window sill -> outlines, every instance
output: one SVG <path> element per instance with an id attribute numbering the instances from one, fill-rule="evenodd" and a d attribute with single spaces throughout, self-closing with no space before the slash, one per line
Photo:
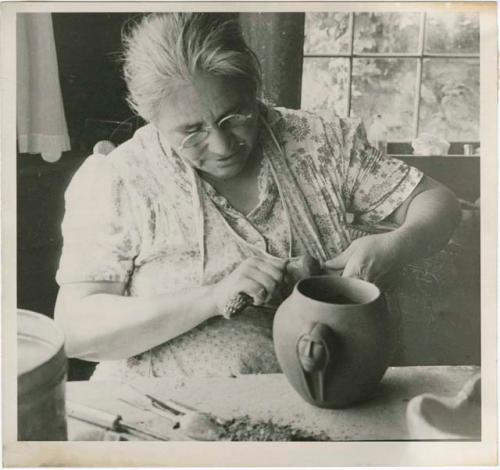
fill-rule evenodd
<path id="1" fill-rule="evenodd" d="M 420 155 L 414 154 L 414 151 L 412 143 L 408 141 L 387 141 L 387 154 L 392 156 L 401 157 L 413 157 L 417 158 L 436 157 L 442 158 L 457 157 L 479 157 L 480 151 L 480 141 L 454 141 L 450 143 L 447 154 L 443 155 L 435 155 L 431 154 L 427 155 Z"/>
<path id="2" fill-rule="evenodd" d="M 478 154 L 474 155 L 454 154 L 438 155 L 425 155 L 403 154 L 397 154 L 390 153 L 386 154 L 390 157 L 401 158 L 428 158 L 435 158 L 450 159 L 454 158 L 467 159 L 472 158 L 472 159 L 476 158 L 476 159 L 481 157 Z"/>
<path id="3" fill-rule="evenodd" d="M 478 155 L 431 155 L 425 156 L 402 154 L 394 154 L 389 156 L 400 160 L 409 165 L 416 167 L 428 176 L 442 183 L 452 190 L 458 197 L 472 202 L 480 197 L 480 174 L 481 160 Z"/>

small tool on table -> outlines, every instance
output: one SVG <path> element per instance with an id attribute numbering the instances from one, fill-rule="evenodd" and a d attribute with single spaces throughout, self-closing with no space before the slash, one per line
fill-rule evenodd
<path id="1" fill-rule="evenodd" d="M 218 440 L 224 432 L 221 422 L 209 414 L 192 409 L 174 400 L 166 400 L 162 401 L 133 387 L 132 387 L 137 393 L 133 400 L 128 400 L 120 397 L 120 401 L 126 403 L 135 408 L 154 413 L 160 416 L 167 418 L 172 424 L 172 429 L 177 429 L 187 437 L 195 440 L 210 441 Z"/>
<path id="2" fill-rule="evenodd" d="M 159 435 L 130 424 L 123 420 L 121 416 L 73 402 L 67 400 L 66 407 L 67 415 L 73 418 L 101 428 L 107 430 L 120 434 L 128 435 L 143 440 L 154 440 L 163 441 L 170 440 L 165 436 Z"/>

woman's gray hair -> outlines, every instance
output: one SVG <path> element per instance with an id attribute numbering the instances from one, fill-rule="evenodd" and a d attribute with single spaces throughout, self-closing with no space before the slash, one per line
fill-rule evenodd
<path id="1" fill-rule="evenodd" d="M 261 84 L 261 71 L 257 57 L 244 41 L 239 22 L 234 18 L 227 15 L 215 13 L 163 13 L 146 15 L 127 32 L 123 34 L 124 56 L 124 76 L 128 89 L 128 103 L 147 122 L 155 119 L 164 100 L 172 91 L 174 85 L 180 80 L 185 81 L 191 79 L 196 73 L 206 73 L 231 78 L 242 79 L 248 87 L 249 92 L 256 96 L 259 92 Z"/>

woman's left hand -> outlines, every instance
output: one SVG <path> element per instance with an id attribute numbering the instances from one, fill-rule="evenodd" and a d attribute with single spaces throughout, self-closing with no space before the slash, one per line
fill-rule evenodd
<path id="1" fill-rule="evenodd" d="M 380 234 L 370 235 L 354 240 L 348 248 L 334 258 L 325 262 L 324 267 L 330 269 L 339 270 L 343 270 L 343 277 L 354 277 L 371 282 L 383 289 L 387 287 L 391 282 L 390 275 L 403 265 L 404 261 L 402 257 L 401 240 L 396 231 Z"/>

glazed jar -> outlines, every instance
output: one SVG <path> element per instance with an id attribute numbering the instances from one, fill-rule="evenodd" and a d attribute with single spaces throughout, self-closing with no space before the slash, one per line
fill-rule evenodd
<path id="1" fill-rule="evenodd" d="M 354 278 L 344 278 L 332 275 L 310 277 L 297 283 L 292 293 L 279 308 L 274 319 L 273 332 L 275 350 L 280 366 L 293 388 L 308 402 L 316 406 L 327 408 L 336 408 L 349 406 L 369 397 L 379 383 L 391 361 L 396 346 L 397 315 L 388 311 L 384 296 L 374 284 Z"/>

